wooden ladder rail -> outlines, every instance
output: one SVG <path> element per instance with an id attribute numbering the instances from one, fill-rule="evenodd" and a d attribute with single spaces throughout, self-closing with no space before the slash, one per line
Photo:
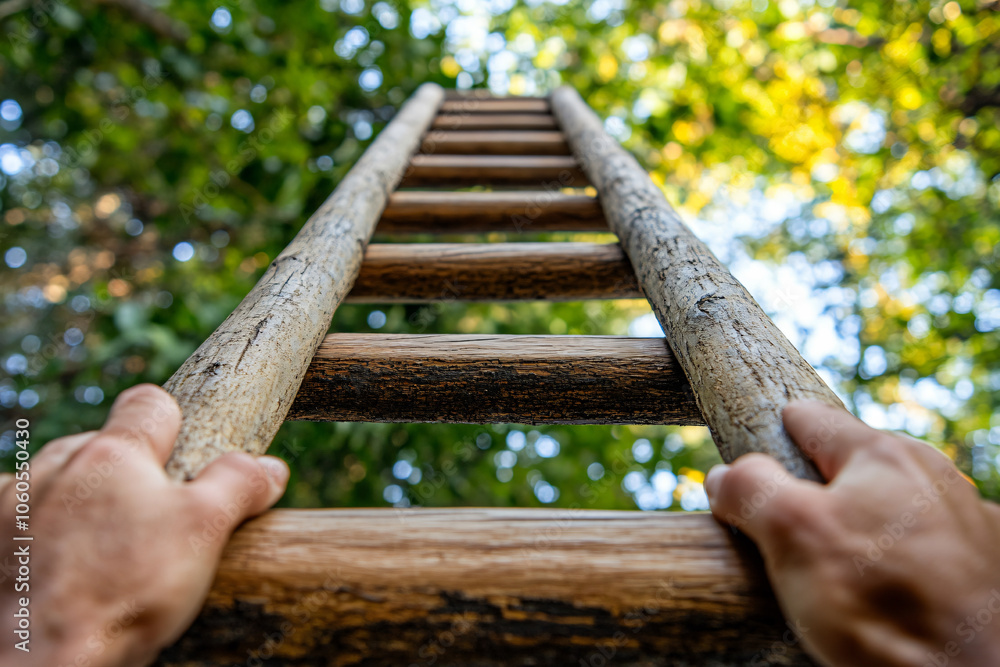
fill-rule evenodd
<path id="1" fill-rule="evenodd" d="M 812 397 L 840 404 L 738 283 L 682 224 L 636 162 L 605 134 L 596 116 L 571 89 L 560 89 L 549 99 L 445 97 L 437 86 L 425 85 L 410 100 L 234 312 L 166 384 L 184 408 L 185 425 L 168 469 L 175 477 L 190 477 L 223 451 L 263 452 L 283 419 L 559 423 L 702 423 L 703 414 L 726 460 L 746 451 L 768 451 L 799 476 L 816 476 L 807 459 L 789 442 L 780 425 L 780 408 L 793 397 Z M 565 664 L 567 657 L 638 665 L 661 659 L 746 665 L 778 648 L 788 664 L 812 664 L 787 634 L 752 549 L 703 514 L 516 510 L 372 510 L 278 510 L 245 525 L 228 546 L 209 600 L 195 625 L 158 664 L 207 664 L 252 658 L 254 642 L 284 664 L 394 664 L 433 657 L 435 664 Z M 661 340 L 600 337 L 324 335 L 336 306 L 343 300 L 425 302 L 456 271 L 468 288 L 454 297 L 467 300 L 618 298 L 646 294 L 677 356 Z M 365 248 L 377 224 L 386 234 L 607 229 L 608 222 L 623 244 L 374 244 Z M 549 189 L 493 192 L 391 192 L 398 186 L 490 184 L 537 187 L 545 182 Z M 595 184 L 601 200 L 552 188 Z"/>

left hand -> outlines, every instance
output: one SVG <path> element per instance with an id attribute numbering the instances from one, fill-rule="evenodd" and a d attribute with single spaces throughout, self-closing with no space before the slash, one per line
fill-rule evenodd
<path id="1" fill-rule="evenodd" d="M 19 503 L 13 474 L 0 475 L 0 564 L 6 556 L 18 567 L 15 549 L 27 547 L 31 581 L 18 581 L 12 574 L 0 589 L 0 627 L 4 638 L 0 646 L 0 664 L 39 667 L 86 665 L 90 667 L 133 667 L 150 663 L 191 624 L 206 597 L 223 549 L 233 530 L 247 518 L 263 512 L 282 496 L 290 472 L 284 462 L 274 457 L 228 454 L 211 463 L 193 482 L 179 483 L 169 479 L 163 470 L 180 428 L 181 412 L 171 396 L 155 385 L 141 385 L 126 390 L 116 400 L 103 429 L 50 441 L 30 460 L 29 527 L 25 533 L 15 529 L 15 508 Z M 29 598 L 30 653 L 16 648 L 17 613 L 23 598 Z M 34 537 L 32 541 L 12 541 L 14 535 Z"/>

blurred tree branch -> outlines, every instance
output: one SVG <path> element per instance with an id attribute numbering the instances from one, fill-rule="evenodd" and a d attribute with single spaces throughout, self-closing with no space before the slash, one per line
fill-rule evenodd
<path id="1" fill-rule="evenodd" d="M 94 4 L 116 6 L 128 14 L 136 21 L 146 26 L 162 37 L 177 41 L 185 41 L 190 34 L 190 30 L 185 23 L 175 20 L 140 0 L 93 0 Z M 0 22 L 4 19 L 27 9 L 32 5 L 33 0 L 7 0 L 0 4 Z M 51 5 L 39 2 L 39 11 L 46 12 L 51 11 Z"/>
<path id="2" fill-rule="evenodd" d="M 127 13 L 135 20 L 145 25 L 161 36 L 178 41 L 185 41 L 190 35 L 190 29 L 185 23 L 175 20 L 145 3 L 141 0 L 93 0 L 94 4 L 115 6 L 120 8 Z"/>
<path id="3" fill-rule="evenodd" d="M 31 0 L 7 0 L 6 2 L 0 3 L 0 21 L 27 8 L 31 4 Z"/>
<path id="4" fill-rule="evenodd" d="M 991 89 L 985 89 L 979 86 L 974 86 L 968 93 L 959 105 L 959 109 L 967 116 L 973 116 L 980 110 L 987 107 L 1000 107 L 1000 87 L 996 87 Z"/>

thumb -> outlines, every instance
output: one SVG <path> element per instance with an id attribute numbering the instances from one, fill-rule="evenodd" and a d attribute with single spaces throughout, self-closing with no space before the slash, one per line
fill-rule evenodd
<path id="1" fill-rule="evenodd" d="M 204 468 L 197 478 L 186 485 L 187 489 L 198 496 L 204 514 L 198 520 L 198 524 L 207 519 L 226 539 L 235 528 L 247 519 L 263 512 L 279 500 L 283 494 L 289 477 L 289 470 L 285 462 L 276 457 L 268 456 L 255 457 L 245 453 L 229 453 L 220 457 Z"/>
<path id="2" fill-rule="evenodd" d="M 729 465 L 718 465 L 711 469 L 705 481 L 705 488 L 709 498 L 711 509 L 716 518 L 741 530 L 763 548 L 785 530 L 795 528 L 794 524 L 801 519 L 801 508 L 811 506 L 817 500 L 811 496 L 819 492 L 822 487 L 795 478 L 775 459 L 767 455 L 754 453 L 742 456 Z"/>

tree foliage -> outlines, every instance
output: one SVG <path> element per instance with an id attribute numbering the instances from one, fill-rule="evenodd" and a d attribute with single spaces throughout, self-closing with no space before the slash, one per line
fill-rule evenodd
<path id="1" fill-rule="evenodd" d="M 1000 13 L 991 1 L 845 2 L 841 0 L 670 0 L 412 2 L 358 0 L 190 2 L 0 1 L 0 229 L 4 255 L 1 401 L 8 430 L 17 415 L 31 418 L 35 442 L 99 425 L 114 394 L 139 381 L 162 382 L 229 313 L 312 210 L 316 209 L 403 100 L 423 81 L 516 94 L 541 94 L 562 82 L 575 86 L 603 117 L 607 128 L 638 156 L 692 226 L 732 268 L 856 412 L 871 423 L 928 439 L 958 461 L 988 495 L 1000 497 L 1000 373 L 998 369 L 1000 198 Z M 283 427 L 271 450 L 292 463 L 293 482 L 284 502 L 293 505 L 533 505 L 635 508 L 704 507 L 703 472 L 718 459 L 704 429 L 689 427 L 558 427 L 293 423 Z M 355 331 L 621 334 L 657 331 L 644 302 L 341 307 L 333 329 Z M 12 451 L 12 431 L 3 432 L 0 455 Z"/>

